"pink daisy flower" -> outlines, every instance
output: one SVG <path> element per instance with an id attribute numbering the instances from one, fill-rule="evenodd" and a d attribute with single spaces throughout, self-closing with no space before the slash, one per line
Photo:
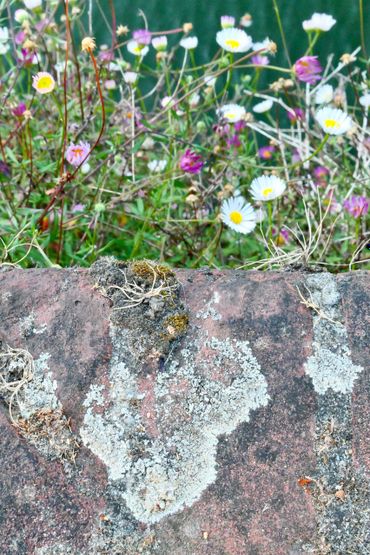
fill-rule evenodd
<path id="1" fill-rule="evenodd" d="M 80 165 L 82 162 L 86 162 L 89 156 L 90 148 L 89 143 L 81 142 L 76 145 L 72 143 L 68 146 L 65 155 L 66 160 L 72 165 L 76 167 Z"/>

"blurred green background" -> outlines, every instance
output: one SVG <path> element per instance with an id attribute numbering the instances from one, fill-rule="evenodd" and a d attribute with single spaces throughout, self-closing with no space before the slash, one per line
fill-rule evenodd
<path id="1" fill-rule="evenodd" d="M 117 24 L 129 25 L 130 30 L 144 27 L 143 20 L 138 14 L 139 9 L 143 10 L 148 20 L 149 29 L 153 31 L 165 30 L 180 26 L 185 22 L 191 22 L 195 25 L 193 33 L 199 37 L 199 46 L 196 52 L 196 56 L 199 62 L 207 62 L 216 50 L 215 35 L 220 26 L 219 21 L 221 15 L 232 15 L 239 19 L 246 11 L 252 15 L 253 25 L 246 30 L 252 37 L 254 41 L 259 41 L 268 36 L 281 47 L 281 42 L 272 0 L 124 0 L 114 0 L 117 19 Z M 293 61 L 303 54 L 307 45 L 306 35 L 302 28 L 302 21 L 310 17 L 314 11 L 331 14 L 338 21 L 332 30 L 321 37 L 316 52 L 325 58 L 331 52 L 339 56 L 345 52 L 350 52 L 360 45 L 360 31 L 359 0 L 278 0 L 283 25 L 287 38 L 290 54 Z M 110 42 L 108 29 L 96 2 L 94 2 L 94 31 L 99 43 Z M 363 0 L 366 39 L 368 50 L 370 45 L 370 0 Z M 109 0 L 101 0 L 100 5 L 107 19 L 111 22 Z M 278 63 L 283 62 L 282 47 L 277 58 Z M 175 44 L 179 35 L 170 38 L 170 44 Z"/>

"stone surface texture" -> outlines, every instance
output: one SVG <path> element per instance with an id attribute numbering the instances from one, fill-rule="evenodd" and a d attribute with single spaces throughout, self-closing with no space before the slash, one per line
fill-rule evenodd
<path id="1" fill-rule="evenodd" d="M 370 273 L 360 271 L 336 276 L 325 273 L 188 270 L 169 272 L 154 263 L 136 267 L 103 258 L 90 269 L 0 270 L 0 553 L 6 555 L 131 555 L 142 554 L 165 555 L 370 555 L 370 338 Z"/>

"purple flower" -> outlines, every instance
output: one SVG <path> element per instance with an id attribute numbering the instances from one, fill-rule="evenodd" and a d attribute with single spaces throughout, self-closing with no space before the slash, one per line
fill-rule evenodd
<path id="1" fill-rule="evenodd" d="M 26 103 L 21 102 L 16 107 L 12 109 L 12 112 L 15 117 L 22 117 L 27 108 L 25 104 Z"/>
<path id="2" fill-rule="evenodd" d="M 237 148 L 241 146 L 241 142 L 237 134 L 234 134 L 234 135 L 229 138 L 228 137 L 227 144 L 228 146 Z"/>
<path id="3" fill-rule="evenodd" d="M 269 59 L 267 56 L 259 55 L 253 55 L 251 59 L 252 64 L 259 66 L 266 66 L 270 64 Z"/>
<path id="4" fill-rule="evenodd" d="M 246 128 L 246 122 L 244 120 L 240 120 L 236 122 L 235 121 L 234 128 L 235 133 L 239 133 Z"/>
<path id="5" fill-rule="evenodd" d="M 135 40 L 141 45 L 145 46 L 150 44 L 152 36 L 150 31 L 146 29 L 138 29 L 140 30 L 135 30 L 133 33 L 133 39 Z"/>
<path id="6" fill-rule="evenodd" d="M 303 120 L 304 118 L 304 113 L 302 109 L 297 107 L 298 108 L 292 108 L 292 109 L 294 113 L 293 115 L 289 110 L 287 113 L 289 119 L 292 124 L 294 124 L 298 121 L 296 120 Z"/>
<path id="7" fill-rule="evenodd" d="M 85 205 L 80 203 L 76 203 L 78 204 L 73 205 L 70 212 L 75 213 L 84 211 L 85 207 Z"/>
<path id="8" fill-rule="evenodd" d="M 19 63 L 26 67 L 30 66 L 37 63 L 37 56 L 34 52 L 24 48 L 22 48 L 21 51 L 21 55 L 22 57 L 17 60 Z"/>
<path id="9" fill-rule="evenodd" d="M 114 59 L 114 54 L 111 50 L 105 49 L 107 50 L 100 50 L 99 54 L 98 55 L 99 60 L 103 63 L 109 63 L 113 61 Z"/>
<path id="10" fill-rule="evenodd" d="M 358 218 L 364 215 L 368 212 L 369 204 L 369 199 L 365 197 L 361 196 L 353 196 L 344 201 L 343 205 L 344 209 L 348 211 L 354 218 Z"/>
<path id="11" fill-rule="evenodd" d="M 11 174 L 11 171 L 9 165 L 4 162 L 5 161 L 0 160 L 0 181 L 4 180 L 4 178 L 10 178 Z"/>
<path id="12" fill-rule="evenodd" d="M 318 166 L 314 168 L 313 173 L 315 180 L 314 182 L 316 186 L 326 186 L 327 182 L 327 180 L 326 179 L 330 172 L 329 169 L 323 166 Z"/>
<path id="13" fill-rule="evenodd" d="M 318 56 L 304 56 L 296 61 L 294 66 L 294 70 L 297 78 L 300 81 L 311 84 L 315 84 L 316 82 L 321 80 L 322 67 L 317 57 Z"/>
<path id="14" fill-rule="evenodd" d="M 180 162 L 180 168 L 185 172 L 194 174 L 199 173 L 204 165 L 204 162 L 202 161 L 202 157 L 189 149 L 188 148 L 181 157 Z"/>
<path id="15" fill-rule="evenodd" d="M 271 159 L 272 156 L 276 149 L 275 148 L 273 145 L 267 145 L 269 146 L 264 146 L 258 149 L 258 156 L 263 159 L 266 160 Z"/>
<path id="16" fill-rule="evenodd" d="M 15 38 L 15 42 L 17 45 L 21 45 L 26 39 L 26 34 L 23 30 L 16 33 Z"/>
<path id="17" fill-rule="evenodd" d="M 87 161 L 90 150 L 90 144 L 82 142 L 76 145 L 72 143 L 67 148 L 65 155 L 66 160 L 71 164 L 76 167 L 82 163 Z"/>

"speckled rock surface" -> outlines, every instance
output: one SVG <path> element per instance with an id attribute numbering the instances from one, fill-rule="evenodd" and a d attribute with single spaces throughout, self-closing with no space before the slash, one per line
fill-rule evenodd
<path id="1" fill-rule="evenodd" d="M 8 555 L 137 555 L 299 555 L 303 554 L 370 555 L 370 442 L 370 345 L 369 338 L 370 273 L 358 272 L 339 276 L 293 272 L 271 273 L 201 270 L 172 272 L 156 264 L 128 265 L 103 258 L 89 270 L 0 270 L 0 553 Z"/>

